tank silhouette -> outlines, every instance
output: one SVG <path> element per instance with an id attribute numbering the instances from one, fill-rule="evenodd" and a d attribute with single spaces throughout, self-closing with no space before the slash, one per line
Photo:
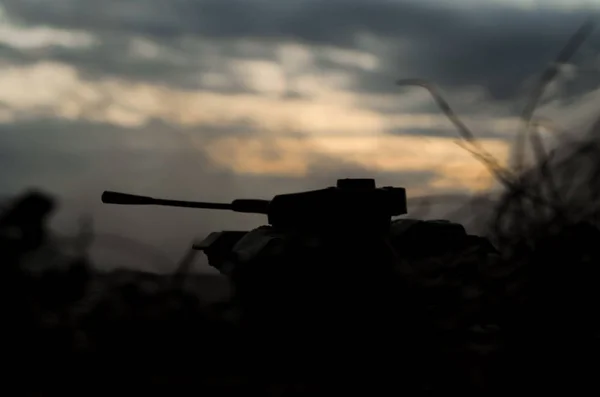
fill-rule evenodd
<path id="1" fill-rule="evenodd" d="M 229 203 L 198 202 L 162 199 L 109 191 L 103 193 L 102 202 L 108 204 L 133 205 L 153 205 L 218 210 L 227 210 L 243 213 L 265 214 L 269 225 L 261 226 L 251 231 L 226 231 L 214 232 L 193 245 L 193 249 L 204 252 L 211 266 L 229 276 L 238 265 L 266 256 L 281 254 L 282 242 L 292 239 L 300 240 L 308 246 L 321 244 L 325 240 L 335 240 L 360 245 L 362 241 L 373 239 L 386 239 L 407 256 L 417 249 L 432 249 L 431 242 L 432 238 L 438 241 L 438 246 L 446 246 L 468 236 L 461 225 L 445 221 L 423 221 L 411 219 L 392 219 L 407 213 L 406 189 L 401 187 L 377 187 L 374 179 L 338 179 L 336 186 L 317 190 L 277 195 L 270 200 L 237 199 Z"/>

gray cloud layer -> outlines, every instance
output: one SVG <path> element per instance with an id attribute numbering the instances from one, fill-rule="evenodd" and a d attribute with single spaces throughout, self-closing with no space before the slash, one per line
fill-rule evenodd
<path id="1" fill-rule="evenodd" d="M 547 10 L 524 11 L 519 9 L 493 6 L 475 8 L 469 11 L 452 7 L 444 2 L 421 4 L 415 1 L 388 1 L 370 0 L 277 2 L 273 1 L 210 0 L 138 1 L 108 0 L 100 2 L 88 0 L 60 0 L 45 8 L 34 0 L 5 0 L 4 6 L 9 16 L 29 25 L 40 25 L 91 32 L 102 39 L 98 45 L 85 51 L 54 48 L 44 52 L 37 52 L 35 57 L 57 60 L 73 64 L 90 76 L 115 75 L 156 82 L 161 81 L 193 88 L 198 84 L 188 75 L 219 66 L 210 64 L 210 56 L 184 39 L 194 37 L 220 43 L 219 52 L 230 57 L 274 57 L 267 44 L 271 42 L 297 42 L 315 45 L 326 45 L 371 51 L 383 62 L 383 69 L 374 74 L 355 70 L 359 78 L 355 89 L 373 92 L 394 91 L 390 79 L 410 77 L 428 78 L 447 88 L 469 85 L 484 85 L 497 100 L 511 98 L 519 93 L 524 80 L 538 73 L 554 57 L 568 37 L 590 14 L 585 10 L 569 11 Z M 169 48 L 172 57 L 142 62 L 131 57 L 129 39 L 140 36 Z M 252 53 L 233 46 L 227 41 L 241 38 L 264 40 L 266 46 L 253 48 Z M 383 41 L 387 45 L 377 49 L 360 39 L 362 34 L 369 34 Z M 23 61 L 27 55 L 2 51 L 6 56 Z M 173 55 L 188 56 L 188 62 L 173 63 Z M 319 66 L 323 68 L 342 68 L 323 59 Z M 589 51 L 595 43 L 591 40 Z"/>

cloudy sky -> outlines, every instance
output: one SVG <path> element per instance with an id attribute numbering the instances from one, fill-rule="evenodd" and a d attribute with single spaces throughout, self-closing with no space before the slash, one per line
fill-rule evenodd
<path id="1" fill-rule="evenodd" d="M 520 110 L 534 81 L 580 25 L 595 12 L 600 1 L 456 0 L 262 0 L 1 0 L 0 9 L 0 195 L 13 194 L 31 186 L 42 187 L 63 199 L 56 226 L 68 231 L 80 213 L 94 214 L 97 231 L 127 236 L 152 246 L 174 259 L 195 237 L 213 230 L 253 227 L 262 220 L 259 216 L 197 212 L 180 209 L 109 207 L 98 202 L 104 189 L 185 199 L 228 200 L 238 197 L 270 198 L 273 194 L 330 186 L 340 177 L 377 177 L 380 184 L 405 186 L 411 196 L 452 192 L 472 193 L 492 187 L 493 179 L 475 159 L 454 143 L 458 135 L 423 88 L 399 88 L 393 83 L 400 78 L 419 78 L 433 81 L 480 139 L 485 148 L 503 162 L 509 157 Z M 594 117 L 599 95 L 600 39 L 594 33 L 551 87 L 539 114 L 551 118 L 558 128 L 570 128 Z"/>

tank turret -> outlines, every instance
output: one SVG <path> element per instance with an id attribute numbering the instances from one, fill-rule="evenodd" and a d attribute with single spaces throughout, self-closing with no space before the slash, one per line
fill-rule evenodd
<path id="1" fill-rule="evenodd" d="M 266 214 L 270 226 L 282 231 L 302 231 L 317 229 L 323 231 L 341 231 L 351 229 L 386 231 L 392 217 L 406 214 L 407 210 L 405 189 L 396 187 L 376 187 L 374 179 L 339 179 L 335 187 L 297 193 L 276 195 L 272 200 L 238 199 L 228 203 L 217 203 L 170 200 L 106 191 L 102 194 L 102 202 L 109 204 L 132 205 L 153 205 L 220 210 L 228 210 L 245 213 Z"/>
<path id="2" fill-rule="evenodd" d="M 406 189 L 399 187 L 377 187 L 374 179 L 340 179 L 335 186 L 317 190 L 277 195 L 270 200 L 238 199 L 228 203 L 197 202 L 163 199 L 109 191 L 105 191 L 102 196 L 102 202 L 108 204 L 133 205 L 155 205 L 240 212 L 266 215 L 268 226 L 262 226 L 250 232 L 242 231 L 224 231 L 211 233 L 203 240 L 194 244 L 193 248 L 204 252 L 209 259 L 210 264 L 226 274 L 232 263 L 246 262 L 259 255 L 275 243 L 291 235 L 314 236 L 380 236 L 389 232 L 392 217 L 407 214 Z"/>

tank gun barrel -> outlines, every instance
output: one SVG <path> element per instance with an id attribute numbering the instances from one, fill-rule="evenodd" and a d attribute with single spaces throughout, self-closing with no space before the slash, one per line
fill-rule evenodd
<path id="1" fill-rule="evenodd" d="M 268 207 L 270 202 L 268 200 L 242 199 L 235 200 L 230 203 L 221 203 L 203 202 L 187 201 L 163 199 L 159 199 L 147 196 L 143 196 L 111 191 L 106 191 L 101 195 L 102 202 L 106 204 L 129 205 L 154 205 L 176 207 L 206 209 L 229 210 L 236 212 L 264 214 L 268 214 Z"/>
<path id="2" fill-rule="evenodd" d="M 321 233 L 337 233 L 362 230 L 370 232 L 377 230 L 383 232 L 388 231 L 392 216 L 406 215 L 406 192 L 404 188 L 387 186 L 378 188 L 374 179 L 339 179 L 335 187 L 301 192 L 275 195 L 271 200 L 249 199 L 237 199 L 229 203 L 219 203 L 170 200 L 110 191 L 105 191 L 102 196 L 102 203 L 126 205 L 153 205 L 220 210 L 267 215 L 268 225 L 281 231 L 307 231 L 313 233 L 317 230 Z"/>

